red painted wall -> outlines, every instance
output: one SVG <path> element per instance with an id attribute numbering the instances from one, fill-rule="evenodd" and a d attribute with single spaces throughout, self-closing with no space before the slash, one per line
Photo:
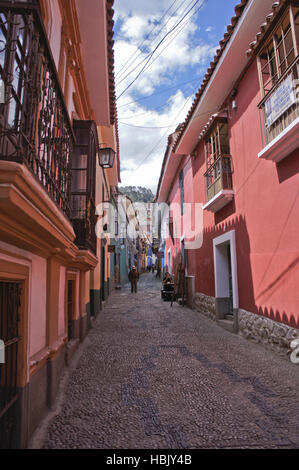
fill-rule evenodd
<path id="1" fill-rule="evenodd" d="M 170 193 L 168 202 L 171 202 L 171 210 L 176 203 L 180 208 L 181 200 L 179 181 L 179 174 L 183 169 L 184 175 L 184 199 L 185 203 L 194 203 L 193 184 L 193 175 L 192 160 L 190 156 L 183 159 L 176 173 Z M 173 275 L 180 260 L 181 252 L 181 242 L 180 237 L 174 238 L 168 237 L 166 241 L 166 253 L 167 259 L 166 263 L 168 263 L 168 250 L 171 249 L 171 268 Z M 191 275 L 196 273 L 196 265 L 194 256 L 190 253 L 188 253 L 188 259 L 187 263 L 188 269 L 188 274 Z M 177 218 L 177 213 L 171 214 L 174 215 L 174 223 L 175 223 L 181 226 L 180 232 L 182 236 L 184 233 L 183 218 L 180 212 Z M 194 228 L 194 221 L 192 218 L 191 223 L 191 229 Z M 174 155 L 173 158 L 177 158 Z"/>
<path id="2" fill-rule="evenodd" d="M 299 149 L 278 164 L 258 158 L 258 153 L 262 148 L 259 114 L 257 105 L 261 98 L 256 62 L 254 62 L 242 80 L 236 100 L 238 104 L 237 113 L 232 112 L 230 123 L 231 135 L 231 153 L 233 158 L 234 172 L 233 179 L 234 183 L 236 214 L 244 219 L 243 233 L 237 239 L 240 307 L 252 311 L 261 313 L 280 321 L 299 326 L 299 292 L 296 288 L 299 278 L 299 220 L 298 216 L 299 204 Z"/>
<path id="3" fill-rule="evenodd" d="M 196 291 L 215 297 L 213 253 L 213 239 L 218 236 L 232 229 L 236 230 L 237 259 L 239 295 L 239 307 L 251 312 L 262 314 L 299 328 L 299 149 L 278 164 L 258 158 L 258 154 L 262 147 L 262 143 L 259 111 L 257 106 L 261 98 L 256 61 L 247 71 L 238 88 L 238 93 L 235 99 L 237 103 L 237 110 L 229 109 L 230 150 L 232 155 L 234 200 L 216 214 L 204 210 L 204 232 L 202 248 L 189 253 L 191 270 L 196 274 Z M 188 175 L 185 181 L 185 190 L 186 200 L 193 197 L 195 202 L 206 203 L 204 143 L 200 142 L 195 160 L 190 160 L 193 168 L 188 167 Z M 178 172 L 170 195 L 170 201 L 179 202 Z M 175 259 L 174 246 L 168 241 L 167 250 L 170 246 Z M 184 165 L 190 156 L 181 163 Z M 193 176 L 193 188 L 191 182 Z"/>

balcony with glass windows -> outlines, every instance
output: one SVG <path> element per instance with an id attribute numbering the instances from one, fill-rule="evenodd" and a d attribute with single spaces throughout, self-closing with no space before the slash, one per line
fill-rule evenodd
<path id="1" fill-rule="evenodd" d="M 210 129 L 205 140 L 206 170 L 204 175 L 206 180 L 206 195 L 207 201 L 203 208 L 214 213 L 220 210 L 232 200 L 234 196 L 232 177 L 232 171 L 231 158 L 229 146 L 228 125 L 227 118 L 221 117 L 217 117 L 213 121 Z"/>
<path id="2" fill-rule="evenodd" d="M 74 120 L 74 130 L 76 141 L 73 154 L 72 163 L 71 200 L 70 201 L 71 209 L 70 216 L 76 235 L 75 244 L 82 250 L 88 250 L 96 255 L 97 251 L 97 243 L 96 226 L 98 218 L 96 211 L 95 199 L 96 183 L 96 175 L 97 153 L 99 148 L 97 130 L 95 122 L 91 121 Z"/>
<path id="3" fill-rule="evenodd" d="M 230 202 L 232 201 L 234 194 L 232 182 L 231 159 L 231 155 L 220 155 L 208 169 L 204 175 L 206 179 L 207 201 L 203 208 L 214 213 L 221 209 Z"/>
<path id="4" fill-rule="evenodd" d="M 259 62 L 260 78 L 263 98 L 259 104 L 264 130 L 263 148 L 258 157 L 279 162 L 299 147 L 299 57 L 298 53 L 299 47 L 299 8 L 294 6 L 290 5 L 259 55 Z"/>
<path id="5" fill-rule="evenodd" d="M 73 138 L 72 129 L 55 66 L 39 14 L 39 9 L 32 2 L 16 3 L 1 2 L 0 11 L 0 150 L 0 160 L 19 163 L 25 165 L 39 182 L 55 204 L 65 215 L 69 216 L 70 184 L 71 169 L 70 165 L 72 152 Z"/>

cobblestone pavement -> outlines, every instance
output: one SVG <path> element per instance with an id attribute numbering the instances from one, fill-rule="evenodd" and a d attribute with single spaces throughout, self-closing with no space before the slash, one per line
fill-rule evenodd
<path id="1" fill-rule="evenodd" d="M 83 352 L 76 368 L 72 373 L 63 397 L 63 403 L 59 412 L 49 423 L 43 448 L 151 449 L 234 448 L 299 448 L 299 366 L 264 349 L 224 330 L 197 312 L 176 304 L 171 308 L 170 303 L 160 299 L 160 284 L 152 274 L 145 274 L 140 278 L 138 294 L 131 294 L 128 285 L 119 291 L 115 291 L 98 317 L 84 344 Z"/>

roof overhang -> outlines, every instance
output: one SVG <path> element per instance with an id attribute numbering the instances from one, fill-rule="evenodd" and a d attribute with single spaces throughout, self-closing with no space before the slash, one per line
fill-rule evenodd
<path id="1" fill-rule="evenodd" d="M 167 202 L 167 200 L 172 182 L 181 162 L 183 155 L 175 155 L 172 151 L 173 141 L 176 133 L 169 136 L 169 140 L 162 167 L 160 179 L 156 197 L 155 200 L 157 202 Z"/>
<path id="2" fill-rule="evenodd" d="M 246 6 L 237 24 L 231 37 L 228 42 L 210 79 L 187 125 L 176 146 L 176 154 L 191 154 L 197 143 L 199 135 L 206 124 L 210 116 L 219 110 L 219 108 L 228 96 L 237 80 L 251 59 L 247 56 L 248 44 L 250 43 L 271 9 L 274 0 L 250 0 Z"/>

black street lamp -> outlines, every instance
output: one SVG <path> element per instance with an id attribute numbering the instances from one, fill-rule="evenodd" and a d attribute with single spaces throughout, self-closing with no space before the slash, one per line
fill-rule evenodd
<path id="1" fill-rule="evenodd" d="M 112 148 L 108 147 L 102 147 L 104 148 L 99 147 L 98 151 L 99 155 L 99 165 L 103 168 L 112 168 L 113 166 L 115 156 L 115 152 Z"/>

